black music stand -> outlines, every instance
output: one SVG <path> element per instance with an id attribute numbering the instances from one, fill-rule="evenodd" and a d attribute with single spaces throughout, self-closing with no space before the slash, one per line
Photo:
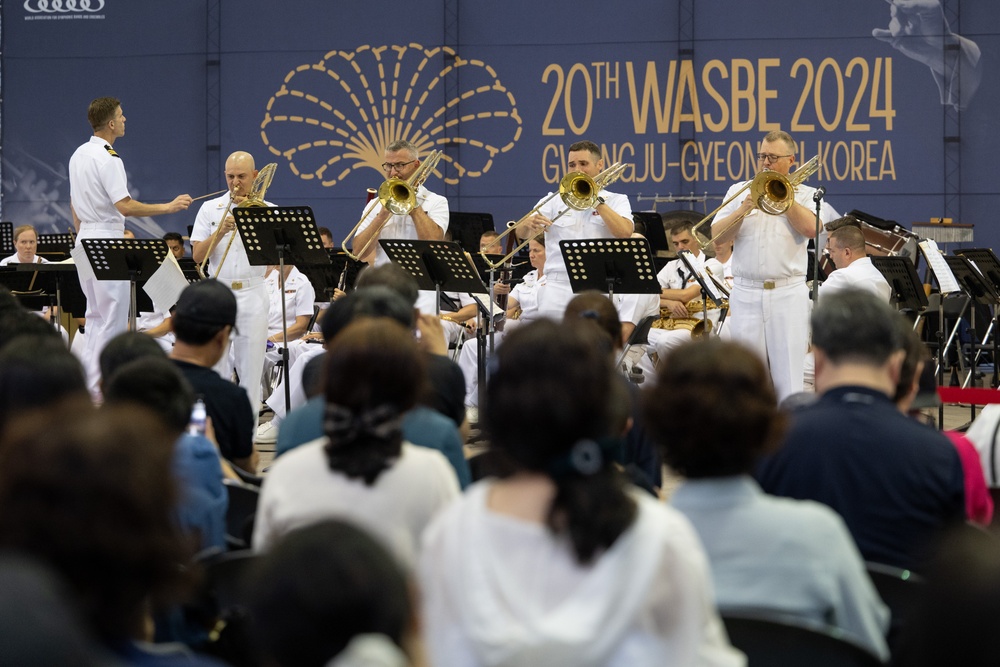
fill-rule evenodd
<path id="1" fill-rule="evenodd" d="M 38 236 L 36 249 L 36 253 L 52 261 L 58 261 L 70 257 L 71 252 L 75 242 L 75 236 L 69 233 L 43 234 Z"/>
<path id="2" fill-rule="evenodd" d="M 12 254 L 16 251 L 13 238 L 13 232 L 14 226 L 13 222 L 8 221 L 0 222 L 0 253 L 4 256 Z"/>
<path id="3" fill-rule="evenodd" d="M 30 273 L 19 271 L 20 263 L 12 263 L 0 268 L 0 285 L 6 286 L 24 308 L 34 311 L 43 309 L 50 304 L 50 294 L 49 290 L 52 285 L 46 276 L 40 276 L 34 272 Z M 34 264 L 23 264 L 30 269 L 40 265 Z"/>
<path id="4" fill-rule="evenodd" d="M 1000 301 L 1000 295 L 989 280 L 982 274 L 967 256 L 948 256 L 944 258 L 965 292 L 971 297 L 970 308 L 970 321 L 969 334 L 976 352 L 972 357 L 969 374 L 961 386 L 965 387 L 969 385 L 977 371 L 977 365 L 981 350 L 981 345 L 985 345 L 985 338 L 980 345 L 977 336 L 976 309 L 974 303 L 989 308 L 995 308 Z M 975 405 L 972 405 L 974 419 Z"/>
<path id="5" fill-rule="evenodd" d="M 130 286 L 130 305 L 128 331 L 135 331 L 137 315 L 140 307 L 147 313 L 154 310 L 151 300 L 144 292 L 140 294 L 138 287 L 144 285 L 160 266 L 170 249 L 162 239 L 105 239 L 82 239 L 81 243 L 97 280 L 128 281 Z"/>
<path id="6" fill-rule="evenodd" d="M 438 313 L 440 315 L 440 295 L 442 291 L 469 293 L 473 295 L 487 293 L 488 289 L 458 243 L 443 241 L 380 239 L 379 243 L 392 262 L 396 263 L 409 272 L 417 280 L 418 288 L 422 290 L 432 290 L 436 292 Z M 487 312 L 492 312 L 483 303 L 478 304 Z"/>
<path id="7" fill-rule="evenodd" d="M 310 281 L 313 286 L 317 296 L 317 301 L 332 302 L 336 288 L 346 292 L 353 286 L 358 274 L 365 263 L 351 259 L 344 251 L 338 248 L 325 248 L 329 261 L 325 264 L 316 265 L 310 264 L 302 264 L 296 266 Z"/>
<path id="8" fill-rule="evenodd" d="M 659 294 L 661 290 L 648 241 L 644 238 L 602 239 L 560 240 L 560 246 L 573 293 L 578 293 L 587 290 L 595 290 L 607 294 L 613 299 L 614 294 Z"/>
<path id="9" fill-rule="evenodd" d="M 285 378 L 285 402 L 286 414 L 290 409 L 290 384 L 288 380 L 288 350 L 284 268 L 286 264 L 319 265 L 329 264 L 330 260 L 325 249 L 311 208 L 307 206 L 291 206 L 287 207 L 263 207 L 233 208 L 232 213 L 250 264 L 254 266 L 277 265 L 282 311 L 282 341 L 281 352 Z"/>
<path id="10" fill-rule="evenodd" d="M 957 249 L 954 253 L 968 258 L 988 282 L 992 284 L 995 292 L 1000 293 L 1000 260 L 991 249 L 977 248 L 973 249 Z M 994 389 L 1000 387 L 1000 370 L 998 362 L 1000 358 L 1000 343 L 996 334 L 1000 329 L 1000 306 L 994 305 L 993 310 L 993 317 L 978 349 L 975 362 L 978 363 L 979 354 L 986 346 L 986 342 L 993 336 L 992 352 L 993 356 L 993 375 L 991 385 Z"/>
<path id="11" fill-rule="evenodd" d="M 189 284 L 201 280 L 202 278 L 198 272 L 197 264 L 191 257 L 183 257 L 176 260 L 185 278 Z"/>
<path id="12" fill-rule="evenodd" d="M 892 290 L 890 301 L 901 312 L 921 313 L 928 307 L 929 303 L 922 284 L 911 259 L 903 256 L 872 256 L 870 258 L 874 267 L 882 274 Z"/>
<path id="13" fill-rule="evenodd" d="M 710 299 L 717 307 L 721 308 L 723 304 L 721 298 L 717 296 L 708 286 L 700 272 L 696 270 L 688 257 L 693 254 L 688 250 L 682 250 L 677 253 L 678 258 L 686 267 L 699 286 L 703 305 L 702 316 L 706 329 L 707 334 L 709 330 L 706 328 L 710 325 L 708 317 L 708 303 Z M 705 340 L 710 340 L 710 336 L 706 335 Z"/>
<path id="14" fill-rule="evenodd" d="M 76 265 L 72 263 L 49 263 L 45 264 L 25 264 L 7 265 L 13 269 L 31 286 L 33 276 L 38 276 L 34 281 L 36 288 L 40 285 L 47 295 L 48 304 L 52 309 L 52 320 L 59 320 L 64 312 L 70 313 L 72 317 L 84 317 L 86 313 L 86 298 L 80 286 Z"/>
<path id="15" fill-rule="evenodd" d="M 479 252 L 480 238 L 484 232 L 495 231 L 494 220 L 492 214 L 484 213 L 449 211 L 449 219 L 448 232 L 452 241 L 457 242 L 466 251 L 474 255 Z"/>

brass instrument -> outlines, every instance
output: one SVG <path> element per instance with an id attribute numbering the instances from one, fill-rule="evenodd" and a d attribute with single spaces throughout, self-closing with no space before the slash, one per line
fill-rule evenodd
<path id="1" fill-rule="evenodd" d="M 268 206 L 263 200 L 277 167 L 277 163 L 269 163 L 260 169 L 251 186 L 250 191 L 242 202 L 238 203 L 236 208 L 260 208 Z M 214 277 L 218 277 L 234 241 L 238 234 L 237 230 L 233 230 L 223 255 L 216 270 Z M 225 223 L 226 216 L 225 214 L 220 221 L 220 226 Z M 227 212 L 232 205 L 232 197 Z"/>
<path id="2" fill-rule="evenodd" d="M 663 330 L 674 330 L 683 329 L 688 330 L 693 338 L 708 336 L 714 328 L 714 323 L 708 319 L 702 319 L 692 316 L 697 313 L 704 313 L 704 304 L 702 299 L 698 298 L 687 302 L 685 306 L 690 316 L 683 318 L 675 317 L 669 308 L 660 308 L 660 318 L 654 321 L 650 327 Z M 728 300 L 722 299 L 720 306 L 708 308 L 709 312 L 716 310 L 729 310 Z"/>
<path id="3" fill-rule="evenodd" d="M 694 233 L 706 222 L 712 220 L 717 212 L 734 200 L 749 188 L 756 208 L 772 215 L 781 215 L 795 202 L 794 189 L 812 175 L 819 169 L 819 155 L 816 155 L 788 176 L 769 169 L 764 169 L 695 225 L 692 229 L 693 238 L 700 239 Z M 698 241 L 701 248 L 706 248 L 740 222 L 746 214 L 736 218 L 724 229 L 707 241 Z"/>
<path id="4" fill-rule="evenodd" d="M 348 249 L 348 244 L 356 235 L 359 229 L 373 210 L 376 203 L 380 204 L 391 213 L 395 215 L 407 215 L 417 206 L 416 195 L 419 188 L 434 171 L 443 154 L 439 149 L 431 152 L 408 179 L 390 178 L 385 180 L 378 189 L 376 198 L 371 199 L 358 222 L 343 241 L 341 247 L 350 258 L 356 261 L 365 256 L 373 241 L 378 238 L 381 232 L 381 225 L 372 235 L 356 255 Z M 382 226 L 389 222 L 387 217 Z"/>
<path id="5" fill-rule="evenodd" d="M 561 198 L 566 207 L 553 218 L 553 222 L 572 210 L 583 211 L 595 206 L 600 191 L 618 180 L 628 165 L 620 162 L 612 165 L 593 178 L 581 172 L 570 172 L 561 179 L 558 191 L 552 193 L 516 222 L 508 222 L 507 228 L 494 242 L 498 243 L 523 225 L 546 204 L 557 195 Z M 499 260 L 495 261 L 484 253 L 480 253 L 488 265 L 494 269 L 506 263 L 522 248 L 530 242 L 530 236 Z"/>

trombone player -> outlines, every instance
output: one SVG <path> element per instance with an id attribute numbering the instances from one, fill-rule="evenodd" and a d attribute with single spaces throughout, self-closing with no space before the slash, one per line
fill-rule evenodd
<path id="1" fill-rule="evenodd" d="M 816 189 L 803 184 L 793 187 L 794 201 L 780 214 L 769 214 L 759 209 L 751 187 L 748 195 L 739 202 L 737 195 L 746 182 L 733 185 L 726 194 L 726 202 L 717 213 L 712 224 L 713 241 L 723 243 L 734 241 L 732 264 L 734 286 L 729 299 L 733 317 L 729 324 L 731 339 L 747 345 L 768 362 L 773 383 L 779 402 L 791 394 L 803 391 L 803 366 L 809 339 L 809 294 L 805 281 L 807 265 L 807 244 L 816 234 L 815 202 Z M 788 177 L 796 163 L 796 146 L 791 136 L 784 131 L 771 131 L 761 141 L 757 155 L 757 173 L 769 170 Z M 840 217 L 824 200 L 820 215 L 823 223 Z"/>
<path id="2" fill-rule="evenodd" d="M 442 240 L 449 224 L 449 206 L 446 198 L 428 190 L 424 185 L 420 184 L 416 191 L 416 204 L 407 214 L 394 214 L 383 206 L 375 206 L 359 226 L 352 243 L 352 251 L 370 265 L 378 266 L 390 262 L 388 257 L 377 242 L 382 239 Z M 393 178 L 408 181 L 421 165 L 419 150 L 413 143 L 400 138 L 386 146 L 382 167 L 387 179 Z M 434 291 L 420 291 L 416 306 L 424 314 L 435 315 L 437 310 Z"/>
<path id="3" fill-rule="evenodd" d="M 561 321 L 566 306 L 573 297 L 559 242 L 564 240 L 602 238 L 629 238 L 633 231 L 632 211 L 627 195 L 600 190 L 597 194 L 594 206 L 583 210 L 569 210 L 560 216 L 566 206 L 560 198 L 552 197 L 542 205 L 538 210 L 514 231 L 520 239 L 532 238 L 545 231 L 545 266 L 546 286 L 538 292 L 538 307 L 540 315 Z M 579 141 L 568 147 L 567 172 L 581 172 L 593 179 L 605 169 L 600 147 L 592 141 Z"/>
<path id="4" fill-rule="evenodd" d="M 240 385 L 246 390 L 256 419 L 260 408 L 262 376 L 267 342 L 268 310 L 269 302 L 264 283 L 265 266 L 251 266 L 231 211 L 246 198 L 258 173 L 252 154 L 238 150 L 228 157 L 225 164 L 225 178 L 229 190 L 226 194 L 203 203 L 197 214 L 191 235 L 192 257 L 200 265 L 207 255 L 211 262 L 211 274 L 233 291 L 237 301 L 236 323 L 231 339 L 231 353 L 224 354 L 214 368 L 223 379 L 230 380 L 235 362 Z"/>

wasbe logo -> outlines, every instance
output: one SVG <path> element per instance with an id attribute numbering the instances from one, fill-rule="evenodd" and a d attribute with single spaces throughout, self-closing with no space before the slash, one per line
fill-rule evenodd
<path id="1" fill-rule="evenodd" d="M 105 0 L 25 0 L 23 7 L 30 14 L 25 16 L 25 20 L 77 19 L 92 18 L 103 18 L 103 16 L 92 16 L 105 7 Z"/>

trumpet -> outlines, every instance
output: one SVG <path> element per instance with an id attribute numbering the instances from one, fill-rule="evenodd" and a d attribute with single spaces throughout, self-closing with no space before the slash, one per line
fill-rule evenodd
<path id="1" fill-rule="evenodd" d="M 266 207 L 267 205 L 264 201 L 265 194 L 273 178 L 274 173 L 277 167 L 277 163 L 269 163 L 260 169 L 252 184 L 249 192 L 243 201 L 236 205 L 236 208 L 243 208 Z M 219 264 L 213 277 L 217 279 L 238 233 L 235 229 L 231 235 Z M 220 231 L 233 206 L 233 196 L 231 196 L 230 201 L 219 223 Z M 218 235 L 203 260 L 199 273 L 205 278 L 204 267 L 217 241 Z M 234 189 L 234 196 L 236 191 L 238 187 Z"/>
<path id="2" fill-rule="evenodd" d="M 393 215 L 407 215 L 417 206 L 416 195 L 419 188 L 434 171 L 443 154 L 439 149 L 431 152 L 408 179 L 390 178 L 385 180 L 378 189 L 377 196 L 371 199 L 358 222 L 343 241 L 341 247 L 350 258 L 357 261 L 366 255 L 371 245 L 379 236 L 384 225 L 388 222 L 388 217 L 378 229 L 373 231 L 370 237 L 356 255 L 348 249 L 348 244 L 356 235 L 362 225 L 374 209 L 376 204 L 380 204 Z"/>
<path id="3" fill-rule="evenodd" d="M 812 175 L 819 169 L 819 155 L 816 155 L 787 177 L 781 173 L 767 169 L 760 172 L 693 227 L 692 234 L 696 239 L 701 238 L 694 234 L 704 223 L 714 218 L 715 214 L 749 188 L 756 208 L 772 215 L 781 215 L 795 202 L 794 189 Z M 707 241 L 698 241 L 701 248 L 705 249 L 739 223 L 746 214 L 736 218 L 724 229 Z"/>
<path id="4" fill-rule="evenodd" d="M 628 165 L 620 162 L 612 165 L 593 178 L 581 172 L 570 172 L 561 179 L 558 191 L 554 192 L 544 199 L 530 211 L 515 222 L 508 222 L 506 230 L 498 236 L 494 243 L 499 243 L 510 234 L 514 233 L 551 200 L 558 195 L 566 206 L 552 219 L 553 223 L 571 210 L 583 211 L 595 206 L 600 191 L 619 179 Z M 495 269 L 509 261 L 518 251 L 529 243 L 530 238 L 526 238 L 500 260 L 495 261 L 485 253 L 480 253 L 489 267 Z"/>

